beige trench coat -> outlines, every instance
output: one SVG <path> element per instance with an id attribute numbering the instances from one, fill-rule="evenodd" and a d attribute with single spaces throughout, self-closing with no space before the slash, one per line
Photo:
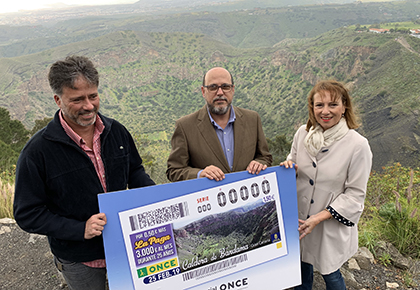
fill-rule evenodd
<path id="1" fill-rule="evenodd" d="M 298 165 L 297 180 L 298 214 L 300 219 L 306 220 L 309 216 L 318 213 L 330 205 L 342 216 L 354 223 L 353 227 L 346 226 L 334 219 L 326 220 L 317 225 L 312 232 L 301 240 L 301 260 L 312 265 L 323 274 L 329 274 L 337 270 L 350 258 L 355 254 L 358 248 L 358 231 L 357 224 L 364 208 L 364 201 L 366 193 L 367 183 L 370 174 L 372 162 L 372 154 L 367 140 L 354 130 L 350 130 L 341 140 L 337 141 L 328 147 L 322 148 L 316 157 L 309 155 L 304 146 L 304 139 L 307 134 L 305 126 L 301 126 L 294 136 L 291 152 L 287 158 Z"/>

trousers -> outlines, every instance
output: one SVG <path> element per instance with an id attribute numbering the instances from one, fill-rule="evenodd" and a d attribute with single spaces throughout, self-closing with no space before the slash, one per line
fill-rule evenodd
<path id="1" fill-rule="evenodd" d="M 293 288 L 296 290 L 312 290 L 313 280 L 313 265 L 301 261 L 301 270 L 302 284 Z M 326 290 L 346 290 L 346 288 L 344 280 L 339 269 L 332 273 L 326 275 L 322 275 L 323 278 L 326 284 Z"/>
<path id="2" fill-rule="evenodd" d="M 95 268 L 89 267 L 81 263 L 77 262 L 73 262 L 64 260 L 54 256 L 54 263 L 57 269 L 62 273 L 65 280 L 70 290 L 107 290 L 108 288 L 106 276 L 106 268 Z"/>

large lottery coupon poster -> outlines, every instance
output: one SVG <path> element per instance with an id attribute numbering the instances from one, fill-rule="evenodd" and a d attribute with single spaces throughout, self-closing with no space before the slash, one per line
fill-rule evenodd
<path id="1" fill-rule="evenodd" d="M 246 172 L 227 174 L 225 180 L 219 182 L 203 179 L 192 180 L 99 195 L 100 211 L 106 213 L 108 222 L 103 233 L 110 289 L 204 289 L 208 290 L 241 289 L 284 289 L 300 284 L 299 242 L 297 228 L 297 210 L 295 180 L 295 171 L 273 166 L 258 175 L 252 175 Z"/>

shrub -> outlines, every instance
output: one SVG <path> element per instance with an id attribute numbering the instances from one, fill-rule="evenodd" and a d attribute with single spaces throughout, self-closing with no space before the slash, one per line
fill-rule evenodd
<path id="1" fill-rule="evenodd" d="M 418 209 L 420 206 L 420 196 L 419 192 L 420 176 L 420 172 L 418 168 L 415 170 L 403 167 L 398 163 L 391 166 L 383 168 L 383 173 L 379 173 L 373 172 L 368 183 L 365 212 L 360 223 L 361 233 L 359 243 L 364 246 L 371 248 L 370 242 L 373 237 L 390 242 L 404 255 L 416 258 L 420 258 L 420 225 L 420 213 Z"/>
<path id="2" fill-rule="evenodd" d="M 9 183 L 10 182 L 3 182 L 1 177 L 0 179 L 0 218 L 13 218 L 13 207 L 14 189 L 14 185 Z"/>

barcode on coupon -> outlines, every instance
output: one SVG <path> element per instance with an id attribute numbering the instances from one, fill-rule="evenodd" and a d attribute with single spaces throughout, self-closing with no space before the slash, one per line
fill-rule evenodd
<path id="1" fill-rule="evenodd" d="M 151 227 L 162 224 L 170 222 L 175 220 L 189 215 L 188 204 L 187 202 L 178 203 L 173 205 L 163 207 L 158 209 L 154 209 L 149 211 L 134 215 L 129 217 L 131 228 L 132 231 L 136 231 L 147 227 Z"/>
<path id="2" fill-rule="evenodd" d="M 243 262 L 247 261 L 247 254 L 243 254 L 238 256 L 215 263 L 208 266 L 193 270 L 183 274 L 183 281 L 186 281 L 195 278 L 199 278 L 206 275 L 217 272 L 225 268 L 231 267 Z"/>

